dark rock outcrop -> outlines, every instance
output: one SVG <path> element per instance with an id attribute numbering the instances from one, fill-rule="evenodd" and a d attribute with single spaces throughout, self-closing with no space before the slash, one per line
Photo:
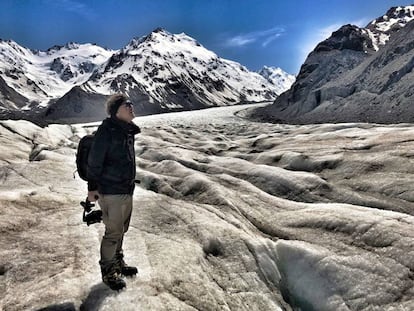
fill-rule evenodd
<path id="1" fill-rule="evenodd" d="M 77 86 L 73 88 L 61 98 L 49 104 L 47 109 L 43 112 L 44 120 L 53 120 L 57 123 L 64 123 L 69 122 L 74 119 L 79 120 L 79 122 L 87 122 L 94 121 L 98 118 L 101 118 L 105 116 L 105 109 L 104 104 L 105 100 L 105 96 L 94 93 L 86 93 L 81 87 Z"/>
<path id="2" fill-rule="evenodd" d="M 255 110 L 252 116 L 263 120 L 279 122 L 294 120 L 299 116 L 303 114 L 311 111 L 321 104 L 322 98 L 321 92 L 318 89 L 330 81 L 335 79 L 345 73 L 354 68 L 374 52 L 372 45 L 369 38 L 358 26 L 346 25 L 333 33 L 331 37 L 317 45 L 314 51 L 310 53 L 304 64 L 302 65 L 296 81 L 290 89 L 277 98 L 273 105 Z M 343 92 L 347 90 L 340 90 Z"/>
<path id="3" fill-rule="evenodd" d="M 18 109 L 24 106 L 28 101 L 28 99 L 17 92 L 12 88 L 8 86 L 4 80 L 0 75 L 0 115 L 2 115 L 2 111 L 3 111 L 11 109 Z"/>
<path id="4" fill-rule="evenodd" d="M 355 26 L 345 25 L 328 39 L 318 45 L 308 57 L 301 70 L 296 82 L 291 89 L 283 94 L 271 105 L 251 111 L 250 117 L 265 121 L 285 123 L 363 122 L 386 123 L 414 122 L 413 90 L 414 86 L 414 20 L 404 27 L 392 33 L 388 42 L 376 52 L 365 31 Z"/>

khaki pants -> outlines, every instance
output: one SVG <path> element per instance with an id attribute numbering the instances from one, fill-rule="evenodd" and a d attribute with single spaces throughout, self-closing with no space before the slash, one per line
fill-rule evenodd
<path id="1" fill-rule="evenodd" d="M 115 262 L 118 255 L 123 253 L 122 246 L 124 234 L 128 230 L 132 211 L 132 195 L 128 194 L 99 194 L 98 202 L 102 212 L 102 219 L 105 226 L 105 233 L 102 239 L 100 251 L 101 258 L 99 262 L 102 271 L 107 271 Z"/>

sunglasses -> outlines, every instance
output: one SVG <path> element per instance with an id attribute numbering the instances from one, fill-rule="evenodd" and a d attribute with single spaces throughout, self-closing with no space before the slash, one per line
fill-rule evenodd
<path id="1" fill-rule="evenodd" d="M 129 100 L 128 100 L 124 102 L 124 98 L 122 98 L 118 99 L 115 103 L 115 105 L 122 105 L 124 104 L 128 107 L 132 107 L 133 105 L 133 103 Z"/>
<path id="2" fill-rule="evenodd" d="M 124 103 L 122 103 L 128 107 L 133 107 L 133 103 L 131 101 L 127 101 Z"/>

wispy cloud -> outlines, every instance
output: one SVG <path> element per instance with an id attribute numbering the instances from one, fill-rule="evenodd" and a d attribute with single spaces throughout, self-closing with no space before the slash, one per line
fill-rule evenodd
<path id="1" fill-rule="evenodd" d="M 273 28 L 240 34 L 233 36 L 225 38 L 225 45 L 229 47 L 239 47 L 248 45 L 253 43 L 260 42 L 261 46 L 265 47 L 273 41 L 282 35 L 286 30 L 282 27 L 273 27 Z"/>
<path id="2" fill-rule="evenodd" d="M 266 40 L 262 42 L 262 46 L 265 47 L 270 43 L 281 36 L 283 34 L 281 33 L 276 33 L 276 34 L 269 36 Z"/>
<path id="3" fill-rule="evenodd" d="M 73 0 L 46 0 L 47 3 L 50 4 L 54 5 L 59 8 L 66 11 L 75 13 L 87 19 L 92 20 L 96 18 L 97 16 L 96 12 L 90 7 L 86 5 L 86 4 L 79 1 Z"/>

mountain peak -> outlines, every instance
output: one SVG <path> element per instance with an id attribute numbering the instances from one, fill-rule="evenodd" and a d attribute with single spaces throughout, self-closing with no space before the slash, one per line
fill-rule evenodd
<path id="1" fill-rule="evenodd" d="M 284 72 L 281 68 L 273 66 L 269 66 L 265 65 L 258 71 L 259 75 L 261 73 L 272 73 L 276 72 L 280 73 Z"/>
<path id="2" fill-rule="evenodd" d="M 295 81 L 295 76 L 287 73 L 280 68 L 279 67 L 267 66 L 262 66 L 264 67 L 257 72 L 272 84 L 278 87 L 278 89 L 281 93 L 289 89 L 291 86 Z"/>
<path id="3" fill-rule="evenodd" d="M 79 43 L 70 41 L 63 45 L 54 45 L 46 50 L 46 52 L 49 52 L 58 51 L 64 48 L 68 49 L 66 50 L 71 50 L 79 48 L 81 44 Z"/>
<path id="4" fill-rule="evenodd" d="M 184 50 L 189 51 L 194 49 L 192 48 L 200 48 L 205 49 L 198 41 L 184 33 L 175 34 L 171 33 L 163 28 L 159 27 L 148 34 L 144 36 L 140 37 L 135 37 L 123 48 L 121 52 L 129 54 L 136 54 L 134 50 L 142 49 L 144 45 L 148 47 L 152 50 L 157 50 L 157 52 L 162 54 L 167 53 L 178 50 Z M 216 55 L 210 51 L 208 51 L 209 57 L 216 57 Z"/>
<path id="5" fill-rule="evenodd" d="M 172 34 L 165 29 L 161 27 L 158 27 L 154 29 L 151 33 L 159 33 L 171 35 Z"/>
<path id="6" fill-rule="evenodd" d="M 81 44 L 70 41 L 64 45 L 56 45 L 45 51 L 39 51 L 34 55 L 24 50 L 20 51 L 16 48 L 7 48 L 9 62 L 0 63 L 0 68 L 4 67 L 8 75 L 4 75 L 5 82 L 15 86 L 30 100 L 43 107 L 50 104 L 52 98 L 57 105 L 71 106 L 75 102 L 77 106 L 73 111 L 74 115 L 79 114 L 79 105 L 90 106 L 90 94 L 98 94 L 97 99 L 115 92 L 124 92 L 143 103 L 142 109 L 146 111 L 164 111 L 201 108 L 213 105 L 231 105 L 237 103 L 271 101 L 286 89 L 285 79 L 280 69 L 273 69 L 273 73 L 277 71 L 279 75 L 274 75 L 280 82 L 271 81 L 256 73 L 251 72 L 239 63 L 223 59 L 204 47 L 193 38 L 184 33 L 172 34 L 163 28 L 158 27 L 145 36 L 133 38 L 123 49 L 108 51 L 90 43 Z M 15 63 L 17 58 L 21 67 L 31 74 L 29 78 L 22 72 L 15 70 L 11 64 Z M 27 88 L 27 85 L 43 86 L 35 88 Z M 74 102 L 71 96 L 77 97 Z M 67 113 L 66 108 L 61 111 Z"/>
<path id="7" fill-rule="evenodd" d="M 357 51 L 362 51 L 366 52 L 374 49 L 372 42 L 372 38 L 366 33 L 365 29 L 360 28 L 357 26 L 349 24 L 343 26 L 336 31 L 333 32 L 331 36 L 327 39 L 318 44 L 314 50 L 314 52 L 325 52 L 333 50 L 343 50 L 345 49 Z"/>
<path id="8" fill-rule="evenodd" d="M 413 65 L 411 60 L 414 23 L 414 6 L 400 6 L 391 8 L 382 16 L 369 23 L 364 29 L 350 24 L 342 26 L 327 39 L 319 43 L 302 65 L 296 80 L 290 90 L 277 98 L 273 105 L 255 110 L 251 115 L 269 121 L 300 123 L 353 122 L 412 122 L 413 112 L 411 108 L 413 86 L 411 76 Z"/>
<path id="9" fill-rule="evenodd" d="M 371 30 L 376 28 L 380 31 L 384 32 L 388 32 L 388 31 L 396 26 L 400 28 L 404 26 L 410 21 L 414 19 L 414 5 L 409 6 L 403 6 L 393 7 L 388 10 L 385 15 L 379 17 L 370 22 L 366 27 Z"/>
<path id="10" fill-rule="evenodd" d="M 374 47 L 377 51 L 380 45 L 384 45 L 390 38 L 392 34 L 398 31 L 411 21 L 414 20 L 414 4 L 409 6 L 401 6 L 393 7 L 388 10 L 385 15 L 379 17 L 370 22 L 366 27 L 366 29 L 373 42 Z"/>
<path id="11" fill-rule="evenodd" d="M 68 42 L 63 46 L 68 49 L 68 50 L 75 49 L 79 48 L 80 44 L 80 43 L 69 41 L 71 42 Z"/>
<path id="12" fill-rule="evenodd" d="M 401 19 L 403 19 L 407 17 L 414 17 L 414 5 L 410 5 L 412 6 L 401 6 L 391 7 L 383 17 L 386 20 L 388 20 L 392 18 Z"/>
<path id="13" fill-rule="evenodd" d="M 165 37 L 172 36 L 174 35 L 172 34 L 163 28 L 161 27 L 157 27 L 148 34 L 140 37 L 134 37 L 124 48 L 124 50 L 137 49 L 143 42 L 147 42 L 154 41 L 157 36 L 161 36 Z"/>

